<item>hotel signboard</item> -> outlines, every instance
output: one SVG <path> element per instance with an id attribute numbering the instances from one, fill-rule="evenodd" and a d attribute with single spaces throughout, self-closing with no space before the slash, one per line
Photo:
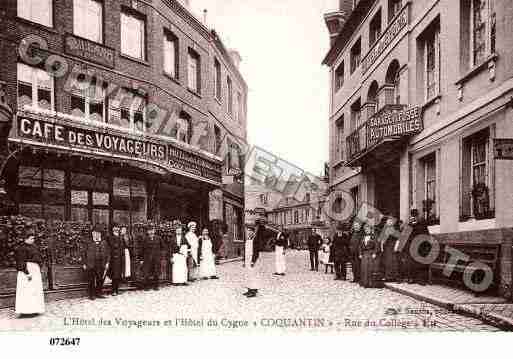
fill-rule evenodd
<path id="1" fill-rule="evenodd" d="M 402 110 L 386 110 L 378 113 L 368 120 L 367 125 L 367 136 L 369 145 L 373 144 L 385 138 L 390 138 L 401 137 L 418 133 L 423 130 L 422 115 L 421 107 L 415 107 L 409 108 Z"/>
<path id="2" fill-rule="evenodd" d="M 88 40 L 68 34 L 65 38 L 64 45 L 65 43 L 65 52 L 70 55 L 76 56 L 105 66 L 111 68 L 115 68 L 115 51 L 112 49 Z"/>
<path id="3" fill-rule="evenodd" d="M 143 136 L 139 138 L 126 134 L 112 133 L 106 129 L 86 128 L 67 123 L 62 123 L 52 120 L 18 116 L 17 125 L 17 136 L 22 139 L 26 139 L 45 145 L 52 145 L 67 148 L 72 151 L 81 149 L 101 155 L 133 159 L 148 164 L 155 163 L 170 171 L 177 170 L 219 183 L 221 182 L 221 164 L 209 160 L 198 154 L 182 149 L 175 145 Z"/>
<path id="4" fill-rule="evenodd" d="M 364 75 L 367 71 L 393 41 L 397 36 L 408 24 L 408 6 L 405 6 L 400 13 L 379 39 L 369 51 L 363 59 L 361 63 L 361 71 Z"/>

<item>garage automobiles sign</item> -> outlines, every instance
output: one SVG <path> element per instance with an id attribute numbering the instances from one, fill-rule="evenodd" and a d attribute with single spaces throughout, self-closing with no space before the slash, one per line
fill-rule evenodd
<path id="1" fill-rule="evenodd" d="M 368 120 L 368 138 L 370 145 L 383 139 L 388 138 L 401 137 L 418 133 L 423 130 L 422 113 L 421 108 L 417 106 L 417 107 L 408 108 L 403 110 L 386 110 L 377 114 Z"/>

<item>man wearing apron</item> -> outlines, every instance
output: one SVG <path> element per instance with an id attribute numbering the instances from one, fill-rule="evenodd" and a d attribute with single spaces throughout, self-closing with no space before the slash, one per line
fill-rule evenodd
<path id="1" fill-rule="evenodd" d="M 246 273 L 246 284 L 248 291 L 242 295 L 244 295 L 249 298 L 256 297 L 259 289 L 261 287 L 258 275 L 258 268 L 257 261 L 258 261 L 264 234 L 264 227 L 260 224 L 256 226 L 256 230 L 249 226 L 245 246 L 245 262 L 244 262 Z"/>

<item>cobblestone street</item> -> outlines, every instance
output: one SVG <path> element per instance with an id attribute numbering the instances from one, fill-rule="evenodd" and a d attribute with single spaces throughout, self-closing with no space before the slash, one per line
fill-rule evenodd
<path id="1" fill-rule="evenodd" d="M 187 330 L 262 330 L 285 331 L 307 330 L 311 331 L 362 330 L 452 331 L 496 331 L 496 328 L 483 324 L 478 320 L 451 313 L 443 309 L 385 289 L 364 289 L 353 283 L 333 280 L 333 276 L 325 273 L 322 267 L 319 272 L 311 272 L 307 266 L 307 252 L 292 251 L 287 254 L 288 274 L 284 277 L 273 276 L 274 266 L 274 253 L 264 253 L 260 267 L 263 286 L 257 298 L 249 299 L 241 295 L 245 290 L 242 263 L 237 261 L 217 267 L 221 279 L 197 282 L 187 287 L 164 287 L 158 292 L 135 291 L 93 302 L 86 299 L 77 299 L 48 303 L 46 313 L 40 317 L 16 320 L 13 310 L 0 310 L 0 331 L 26 330 L 50 331 L 87 330 L 96 331 L 100 328 L 107 330 L 153 330 L 173 332 Z M 217 320 L 217 327 L 213 322 L 208 319 Z M 139 321 L 139 329 L 134 321 Z"/>

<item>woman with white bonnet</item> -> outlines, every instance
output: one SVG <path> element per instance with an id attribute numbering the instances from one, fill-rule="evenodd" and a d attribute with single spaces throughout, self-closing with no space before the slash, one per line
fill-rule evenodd
<path id="1" fill-rule="evenodd" d="M 172 265 L 172 284 L 178 286 L 187 286 L 187 259 L 190 246 L 183 234 L 183 230 L 181 225 L 175 225 L 175 238 L 171 241 Z"/>
<path id="2" fill-rule="evenodd" d="M 185 237 L 190 246 L 190 253 L 188 266 L 189 270 L 189 281 L 194 282 L 198 278 L 198 274 L 199 252 L 198 254 L 199 248 L 199 239 L 197 235 L 196 236 L 197 223 L 192 221 L 187 224 L 188 231 Z"/>
<path id="3" fill-rule="evenodd" d="M 210 237 L 208 228 L 204 228 L 200 237 L 199 244 L 199 254 L 200 266 L 199 271 L 201 279 L 218 279 L 216 271 L 215 260 L 215 256 L 213 250 L 213 245 L 212 241 Z"/>
<path id="4" fill-rule="evenodd" d="M 41 272 L 41 267 L 43 260 L 41 253 L 34 243 L 35 241 L 35 236 L 33 232 L 29 232 L 23 243 L 16 249 L 16 265 L 18 273 L 17 279 L 15 311 L 20 318 L 38 315 L 45 312 L 45 308 L 43 286 Z"/>

